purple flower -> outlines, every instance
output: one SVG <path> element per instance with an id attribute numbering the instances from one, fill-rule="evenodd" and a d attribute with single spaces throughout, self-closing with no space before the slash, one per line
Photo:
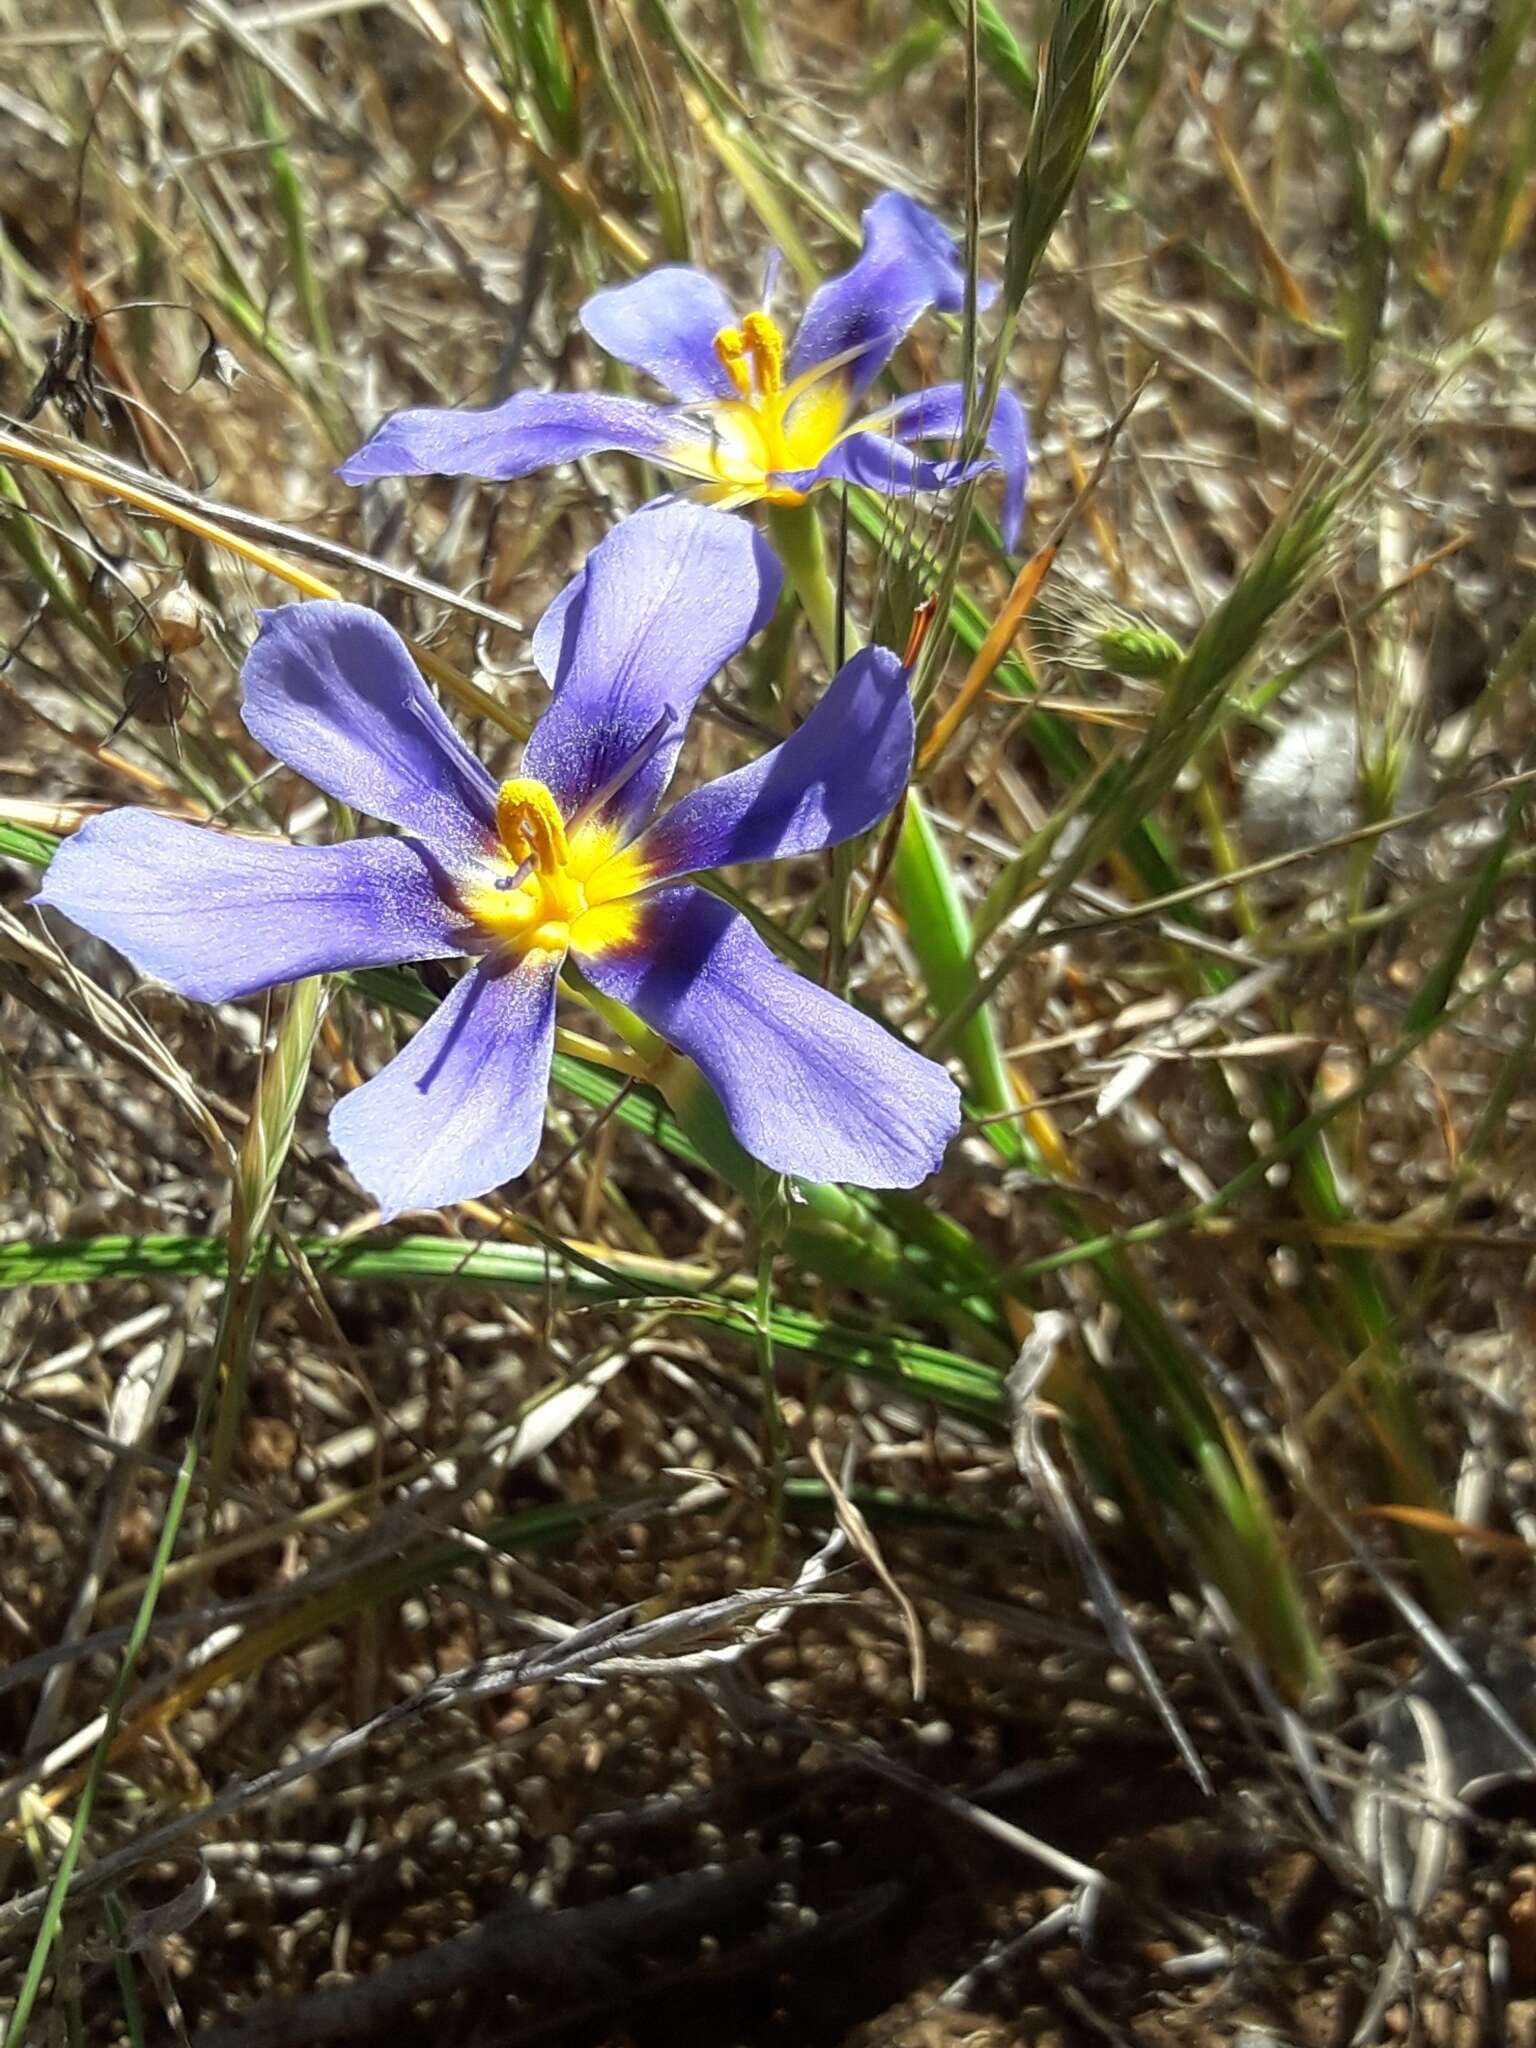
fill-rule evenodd
<path id="1" fill-rule="evenodd" d="M 57 852 L 38 898 L 125 953 L 137 968 L 194 998 L 214 1003 L 317 972 L 468 955 L 474 963 L 402 1053 L 332 1112 L 334 1142 L 387 1217 L 476 1195 L 524 1171 L 539 1145 L 553 1041 L 556 980 L 567 953 L 600 990 L 628 1005 L 698 1064 L 717 1092 L 739 1141 L 770 1169 L 811 1179 L 910 1187 L 934 1170 L 959 1123 L 958 1092 L 947 1074 L 856 1009 L 785 967 L 743 918 L 680 878 L 703 869 L 817 851 L 869 829 L 897 800 L 911 767 L 913 724 L 902 669 L 890 652 L 869 648 L 846 664 L 805 723 L 780 746 L 658 813 L 696 697 L 770 616 L 781 580 L 770 552 L 744 522 L 681 503 L 636 514 L 601 543 L 537 628 L 533 656 L 554 693 L 514 778 L 498 786 L 458 738 L 393 629 L 369 609 L 312 602 L 266 614 L 244 672 L 246 725 L 268 750 L 336 798 L 401 830 L 325 848 L 262 842 L 128 808 L 94 819 Z"/>
<path id="2" fill-rule="evenodd" d="M 579 314 L 587 333 L 609 354 L 651 375 L 681 402 L 664 406 L 607 393 L 522 392 L 487 410 L 424 408 L 396 414 L 339 471 L 353 484 L 391 475 L 467 475 L 498 481 L 604 450 L 626 450 L 695 481 L 698 496 L 729 511 L 759 500 L 798 504 L 819 484 L 841 478 L 892 497 L 943 488 L 983 469 L 1001 468 L 1004 478 L 1004 538 L 1013 548 L 1021 523 L 1029 454 L 1023 408 L 1012 392 L 1001 392 L 988 435 L 988 456 L 967 469 L 955 456 L 937 460 L 914 453 L 912 442 L 958 440 L 964 427 L 965 392 L 959 383 L 937 386 L 855 419 L 855 405 L 925 308 L 955 312 L 964 305 L 965 275 L 955 244 L 934 216 L 903 195 L 889 191 L 865 210 L 863 251 L 852 267 L 814 292 L 791 347 L 766 309 L 739 316 L 716 281 L 689 266 L 668 266 L 589 298 Z M 983 285 L 982 304 L 996 294 Z"/>

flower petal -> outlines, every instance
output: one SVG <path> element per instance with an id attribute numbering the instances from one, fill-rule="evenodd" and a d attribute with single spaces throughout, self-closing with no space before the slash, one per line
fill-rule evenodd
<path id="1" fill-rule="evenodd" d="M 402 412 L 385 421 L 366 445 L 339 467 L 338 474 L 351 485 L 396 475 L 471 476 L 488 480 L 508 480 L 554 464 L 605 451 L 628 451 L 667 465 L 678 453 L 704 446 L 696 429 L 676 421 L 664 408 L 616 394 L 577 392 L 521 392 L 488 409 L 422 408 Z"/>
<path id="2" fill-rule="evenodd" d="M 1000 392 L 986 441 L 987 455 L 967 467 L 956 458 L 929 459 L 916 455 L 906 443 L 923 439 L 959 440 L 964 424 L 963 388 L 956 383 L 915 393 L 872 416 L 869 427 L 847 434 L 812 471 L 776 473 L 775 484 L 804 492 L 831 480 L 847 481 L 891 497 L 950 488 L 972 476 L 999 469 L 1005 479 L 1001 526 L 1005 545 L 1013 550 L 1021 528 L 1029 465 L 1027 426 L 1023 407 L 1012 392 Z"/>
<path id="3" fill-rule="evenodd" d="M 864 391 L 917 319 L 930 305 L 952 313 L 965 305 L 965 271 L 962 253 L 946 229 L 930 212 L 899 192 L 882 194 L 863 214 L 864 246 L 852 268 L 821 286 L 809 302 L 790 357 L 787 374 L 791 379 L 854 348 L 860 351 L 841 373 L 851 398 Z M 978 302 L 986 306 L 996 291 L 983 283 Z"/>
<path id="4" fill-rule="evenodd" d="M 1021 525 L 1029 468 L 1028 428 L 1024 407 L 1012 390 L 1000 389 L 985 442 L 1004 477 L 1002 529 L 1005 544 L 1011 551 L 1016 545 Z M 932 439 L 958 440 L 964 432 L 964 386 L 957 383 L 933 387 L 904 397 L 879 417 L 877 424 L 897 440 L 908 442 Z"/>
<path id="5" fill-rule="evenodd" d="M 443 904 L 426 852 L 411 841 L 388 838 L 357 839 L 329 847 L 295 846 L 228 836 L 206 827 L 128 807 L 94 818 L 58 849 L 36 898 L 123 953 L 136 968 L 198 1001 L 219 1002 L 319 972 L 454 956 L 464 951 L 462 925 Z"/>
<path id="6" fill-rule="evenodd" d="M 534 641 L 535 656 L 556 694 L 528 742 L 523 771 L 550 786 L 568 816 L 612 784 L 646 741 L 653 743 L 646 759 L 609 807 L 610 815 L 638 822 L 649 816 L 670 779 L 688 715 L 707 681 L 767 622 L 777 600 L 782 575 L 768 545 L 743 520 L 688 502 L 654 504 L 623 521 L 593 550 L 577 580 L 554 603 L 555 629 L 542 626 Z M 658 723 L 670 713 L 672 724 L 657 738 Z"/>
<path id="7" fill-rule="evenodd" d="M 736 391 L 714 348 L 715 335 L 735 324 L 736 314 L 728 297 L 713 279 L 693 267 L 677 265 L 658 268 L 625 285 L 597 292 L 583 304 L 579 316 L 584 329 L 608 354 L 648 373 L 681 400 L 734 397 Z"/>
<path id="8" fill-rule="evenodd" d="M 651 876 L 663 879 L 728 864 L 780 858 L 833 846 L 868 829 L 891 809 L 905 785 L 913 756 L 914 728 L 904 669 L 891 651 L 872 646 L 848 661 L 806 720 L 789 739 L 751 763 L 687 795 L 644 833 L 632 851 Z"/>
<path id="9" fill-rule="evenodd" d="M 997 466 L 991 458 L 983 458 L 968 468 L 953 459 L 929 460 L 919 456 L 902 443 L 880 433 L 862 430 L 847 434 L 814 469 L 773 473 L 774 485 L 804 494 L 829 481 L 850 482 L 889 498 L 944 489 Z"/>
<path id="10" fill-rule="evenodd" d="M 407 1208 L 433 1208 L 484 1194 L 527 1169 L 540 1143 L 554 1038 L 555 993 L 560 955 L 534 949 L 507 965 L 483 960 L 463 976 L 436 1012 L 380 1074 L 338 1102 L 329 1122 L 332 1139 L 354 1176 L 376 1201 L 386 1222 Z"/>
<path id="11" fill-rule="evenodd" d="M 496 785 L 456 733 L 393 627 L 368 608 L 339 602 L 312 602 L 261 614 L 261 633 L 243 668 L 244 723 L 265 748 L 317 786 L 362 812 L 416 834 L 455 862 L 480 850 L 495 827 Z"/>
<path id="12" fill-rule="evenodd" d="M 643 943 L 624 954 L 609 954 L 581 963 L 601 991 L 629 1006 L 697 1063 L 720 1096 L 735 1136 L 770 1169 L 816 1181 L 843 1181 L 870 1187 L 912 1187 L 936 1170 L 960 1122 L 960 1093 L 947 1073 L 852 1006 L 793 972 L 772 953 L 746 920 L 698 889 L 681 886 L 647 900 Z"/>

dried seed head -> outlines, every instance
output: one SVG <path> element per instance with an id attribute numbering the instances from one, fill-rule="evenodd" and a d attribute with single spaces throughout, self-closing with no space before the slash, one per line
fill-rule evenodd
<path id="1" fill-rule="evenodd" d="M 1242 797 L 1242 820 L 1246 845 L 1257 854 L 1286 851 L 1323 841 L 1356 828 L 1362 820 L 1358 731 L 1354 713 L 1341 709 L 1321 709 L 1296 718 L 1252 764 L 1245 778 Z"/>
<path id="2" fill-rule="evenodd" d="M 205 623 L 201 605 L 192 590 L 183 583 L 175 583 L 154 599 L 149 608 L 159 640 L 168 654 L 182 653 L 198 645 L 205 636 Z"/>
<path id="3" fill-rule="evenodd" d="M 119 560 L 111 558 L 111 567 L 98 566 L 94 580 L 98 586 L 110 594 L 116 589 L 141 602 L 147 601 L 159 581 L 161 572 L 155 567 L 125 558 Z"/>
<path id="4" fill-rule="evenodd" d="M 225 389 L 232 389 L 238 377 L 244 374 L 244 367 L 233 354 L 211 335 L 202 353 L 193 379 L 194 383 L 211 380 Z"/>
<path id="5" fill-rule="evenodd" d="M 136 663 L 125 674 L 123 688 L 124 713 L 120 725 L 129 718 L 147 725 L 174 727 L 185 712 L 191 688 L 165 658 Z"/>

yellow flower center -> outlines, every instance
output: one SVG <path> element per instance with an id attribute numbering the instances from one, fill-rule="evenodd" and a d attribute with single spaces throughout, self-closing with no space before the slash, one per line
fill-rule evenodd
<path id="1" fill-rule="evenodd" d="M 498 850 L 492 855 L 486 876 L 465 890 L 465 909 L 495 946 L 521 954 L 535 950 L 563 952 L 573 945 L 588 955 L 621 947 L 634 937 L 639 919 L 631 899 L 648 879 L 642 860 L 616 847 L 617 829 L 591 820 L 569 832 L 552 791 L 532 778 L 515 778 L 502 784 L 497 803 Z"/>
<path id="2" fill-rule="evenodd" d="M 815 468 L 837 440 L 848 405 L 843 380 L 820 365 L 784 386 L 785 339 L 769 314 L 755 310 L 737 327 L 722 328 L 714 338 L 714 350 L 739 396 L 716 402 L 707 407 L 712 434 L 705 499 L 729 506 L 764 498 L 774 502 L 801 503 L 805 493 L 767 481 L 774 473 Z"/>

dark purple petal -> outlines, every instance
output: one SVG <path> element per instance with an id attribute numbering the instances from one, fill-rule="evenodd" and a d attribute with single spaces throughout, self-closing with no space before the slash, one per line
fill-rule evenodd
<path id="1" fill-rule="evenodd" d="M 607 393 L 523 392 L 485 410 L 425 408 L 402 412 L 385 421 L 366 445 L 342 464 L 337 473 L 351 485 L 396 475 L 471 476 L 488 480 L 505 480 L 603 451 L 628 451 L 665 465 L 705 446 L 696 428 L 675 420 L 667 410 L 639 400 Z"/>
<path id="2" fill-rule="evenodd" d="M 918 456 L 904 444 L 877 432 L 860 430 L 846 435 L 814 469 L 774 473 L 775 485 L 806 493 L 827 482 L 838 481 L 856 484 L 890 498 L 948 488 L 970 476 L 985 473 L 997 465 L 987 457 L 967 468 L 954 459 L 930 460 Z"/>
<path id="3" fill-rule="evenodd" d="M 593 550 L 577 580 L 550 607 L 556 619 L 536 633 L 533 652 L 556 694 L 528 742 L 523 771 L 550 786 L 568 816 L 614 783 L 645 741 L 655 742 L 658 721 L 670 713 L 673 721 L 614 803 L 611 814 L 638 822 L 649 816 L 669 781 L 688 716 L 705 684 L 768 621 L 778 597 L 782 575 L 769 547 L 745 521 L 693 503 L 654 504 L 623 521 Z"/>
<path id="4" fill-rule="evenodd" d="M 985 445 L 1004 475 L 1004 491 L 1001 527 L 1006 547 L 1014 549 L 1021 526 L 1029 468 L 1027 420 L 1023 405 L 1012 391 L 1005 388 L 999 391 Z M 935 387 L 912 394 L 881 413 L 876 424 L 895 439 L 908 442 L 932 439 L 958 440 L 964 432 L 964 387 L 958 383 Z"/>
<path id="5" fill-rule="evenodd" d="M 386 1222 L 407 1208 L 433 1208 L 482 1195 L 527 1169 L 540 1144 L 554 1036 L 555 993 L 560 955 L 535 949 L 504 966 L 486 959 L 469 971 L 399 1055 L 374 1078 L 339 1102 L 330 1118 L 330 1136 L 356 1179 L 376 1201 Z"/>
<path id="6" fill-rule="evenodd" d="M 787 376 L 794 378 L 853 349 L 858 352 L 842 373 L 854 397 L 868 386 L 922 312 L 930 306 L 953 313 L 965 305 L 964 254 L 934 215 L 901 193 L 887 192 L 863 213 L 864 246 L 852 268 L 821 286 L 809 302 L 790 356 Z M 983 284 L 978 303 L 988 305 L 996 290 Z"/>
<path id="7" fill-rule="evenodd" d="M 885 648 L 868 648 L 849 660 L 807 719 L 790 738 L 755 761 L 687 795 L 641 837 L 634 850 L 653 876 L 662 879 L 717 866 L 785 857 L 832 846 L 868 829 L 891 809 L 905 785 L 913 756 L 914 728 L 904 672 L 897 657 Z"/>
<path id="8" fill-rule="evenodd" d="M 696 1062 L 720 1097 L 734 1133 L 747 1150 L 773 1170 L 809 1179 L 879 1187 L 911 1187 L 935 1171 L 960 1122 L 960 1093 L 947 1073 L 840 998 L 797 975 L 772 953 L 746 920 L 698 889 L 683 887 L 660 892 L 645 903 L 643 942 L 631 951 L 582 961 L 584 969 L 603 992 L 626 1004 Z"/>
<path id="9" fill-rule="evenodd" d="M 235 837 L 131 807 L 94 818 L 57 850 L 36 898 L 124 954 L 137 969 L 202 1002 L 219 1002 L 316 973 L 452 956 L 464 951 L 463 923 L 444 906 L 426 853 L 410 841 L 385 838 L 358 839 L 329 847 L 294 846 Z"/>
<path id="10" fill-rule="evenodd" d="M 267 750 L 327 792 L 362 812 L 417 834 L 452 863 L 474 854 L 494 834 L 496 786 L 453 729 L 399 636 L 383 618 L 362 606 L 312 601 L 261 614 L 260 635 L 244 666 L 244 723 Z"/>
<path id="11" fill-rule="evenodd" d="M 714 350 L 715 335 L 736 323 L 735 311 L 721 287 L 709 276 L 689 266 L 666 266 L 626 284 L 599 292 L 585 302 L 579 315 L 584 329 L 608 354 L 649 374 L 682 401 L 735 397 L 735 388 Z"/>

